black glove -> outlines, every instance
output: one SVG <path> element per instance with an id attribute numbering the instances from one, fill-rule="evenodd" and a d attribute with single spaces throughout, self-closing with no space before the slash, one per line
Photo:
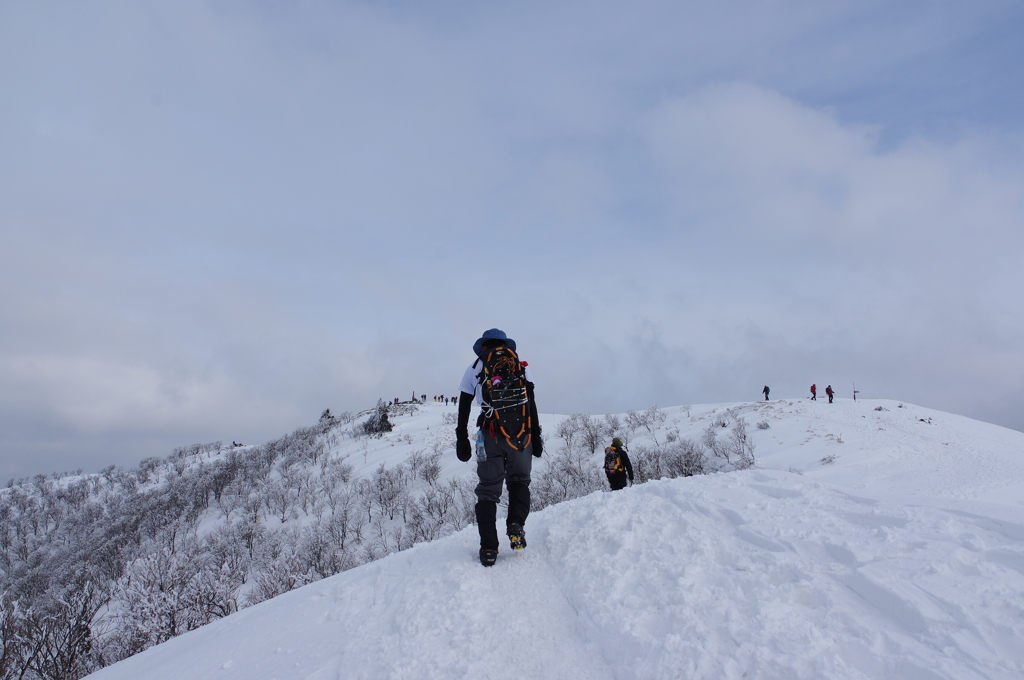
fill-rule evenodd
<path id="1" fill-rule="evenodd" d="M 541 457 L 543 450 L 543 442 L 541 435 L 540 429 L 538 426 L 537 430 L 532 438 L 532 453 L 534 457 Z"/>
<path id="2" fill-rule="evenodd" d="M 472 448 L 468 436 L 467 430 L 462 428 L 457 428 L 456 433 L 457 440 L 456 449 L 458 459 L 463 462 L 468 462 L 472 456 Z"/>

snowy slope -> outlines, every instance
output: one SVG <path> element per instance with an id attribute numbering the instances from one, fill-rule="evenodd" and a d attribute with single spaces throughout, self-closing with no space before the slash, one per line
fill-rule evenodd
<path id="1" fill-rule="evenodd" d="M 529 547 L 522 554 L 503 549 L 496 566 L 487 570 L 477 564 L 475 527 L 303 587 L 170 641 L 89 676 L 109 680 L 180 678 L 300 679 L 351 678 L 743 678 L 1020 678 L 1024 670 L 1024 434 L 952 415 L 886 401 L 823 403 L 794 400 L 667 409 L 656 438 L 672 431 L 692 439 L 721 414 L 747 420 L 756 444 L 757 468 L 743 472 L 651 482 L 616 493 L 597 493 L 534 513 L 527 524 Z M 420 433 L 442 430 L 440 408 L 395 423 Z M 388 454 L 384 447 L 364 453 L 366 467 Z M 445 459 L 446 473 L 465 474 L 466 466 Z M 631 446 L 644 444 L 638 431 Z"/>
<path id="2" fill-rule="evenodd" d="M 832 405 L 823 400 L 814 403 L 806 399 L 710 406 L 714 413 L 729 409 L 752 424 L 765 420 L 771 429 L 756 432 L 758 467 L 802 473 L 815 480 L 898 500 L 929 497 L 994 502 L 1024 510 L 1024 433 L 951 414 L 888 400 L 837 400 Z M 705 417 L 709 407 L 694 407 L 690 412 L 694 418 Z M 821 458 L 836 456 L 833 464 L 822 464 Z M 692 428 L 686 436 L 697 437 L 699 433 Z"/>

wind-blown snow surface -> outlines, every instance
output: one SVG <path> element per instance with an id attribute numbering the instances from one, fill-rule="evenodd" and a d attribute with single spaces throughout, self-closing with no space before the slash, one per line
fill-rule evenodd
<path id="1" fill-rule="evenodd" d="M 298 589 L 153 648 L 90 676 L 96 680 L 179 679 L 492 678 L 1024 678 L 1024 434 L 956 416 L 886 401 L 776 402 L 667 409 L 665 426 L 695 439 L 716 413 L 745 418 L 756 441 L 758 468 L 743 472 L 652 482 L 614 493 L 597 493 L 534 513 L 527 524 L 529 548 L 516 554 L 503 547 L 496 566 L 487 570 L 477 563 L 475 527 Z M 766 431 L 752 427 L 763 419 L 771 425 Z"/>

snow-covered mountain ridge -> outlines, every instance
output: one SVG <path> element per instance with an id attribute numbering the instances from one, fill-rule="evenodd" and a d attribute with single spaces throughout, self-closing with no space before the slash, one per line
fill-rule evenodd
<path id="1" fill-rule="evenodd" d="M 756 460 L 753 470 L 647 482 L 616 493 L 595 493 L 533 513 L 527 524 L 529 547 L 521 554 L 502 549 L 497 566 L 486 570 L 477 563 L 474 526 L 286 593 L 140 653 L 89 676 L 96 679 L 173 678 L 568 678 L 1019 678 L 1024 671 L 1024 433 L 893 401 L 778 401 L 660 409 L 663 419 L 627 432 L 635 458 L 655 446 L 704 437 L 709 425 L 726 433 L 737 420 L 746 421 Z M 473 472 L 444 447 L 449 409 L 431 404 L 397 420 L 387 440 L 343 442 L 358 473 L 393 464 L 437 437 L 442 476 L 465 477 Z M 555 433 L 564 416 L 543 416 L 549 451 L 558 449 Z M 538 472 L 554 458 L 546 455 L 535 468 Z"/>

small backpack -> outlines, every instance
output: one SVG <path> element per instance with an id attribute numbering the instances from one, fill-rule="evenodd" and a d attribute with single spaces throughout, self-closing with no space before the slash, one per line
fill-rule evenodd
<path id="1" fill-rule="evenodd" d="M 480 385 L 485 421 L 490 428 L 490 434 L 496 438 L 503 437 L 508 445 L 519 452 L 531 443 L 532 424 L 528 406 L 528 395 L 524 370 L 524 364 L 520 362 L 514 350 L 506 346 L 498 346 L 489 350 L 481 357 L 482 368 L 477 377 Z"/>
<path id="2" fill-rule="evenodd" d="M 606 447 L 605 452 L 605 458 L 604 467 L 607 475 L 611 476 L 613 475 L 620 474 L 625 471 L 618 451 L 613 447 Z"/>

